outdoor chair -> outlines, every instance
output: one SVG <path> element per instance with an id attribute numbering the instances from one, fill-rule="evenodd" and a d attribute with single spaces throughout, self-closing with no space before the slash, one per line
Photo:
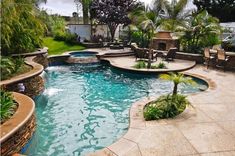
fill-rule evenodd
<path id="1" fill-rule="evenodd" d="M 132 43 L 130 44 L 131 50 L 135 52 L 135 51 L 138 47 L 138 45 L 136 43 Z"/>
<path id="2" fill-rule="evenodd" d="M 148 59 L 148 53 L 146 49 L 140 48 L 137 47 L 134 52 L 135 52 L 135 54 L 136 60 L 141 59 Z"/>
<path id="3" fill-rule="evenodd" d="M 216 66 L 219 67 L 223 67 L 224 71 L 225 71 L 227 63 L 229 60 L 229 56 L 226 56 L 226 54 L 224 50 L 222 49 L 218 49 L 217 52 Z"/>
<path id="4" fill-rule="evenodd" d="M 177 49 L 178 48 L 170 48 L 167 53 L 162 53 L 162 57 L 167 61 L 174 61 L 176 55 Z"/>
<path id="5" fill-rule="evenodd" d="M 210 64 L 214 62 L 215 58 L 215 56 L 212 56 L 210 53 L 210 49 L 209 48 L 205 48 L 204 51 L 204 57 L 205 63 L 207 67 L 207 70 L 209 68 Z"/>

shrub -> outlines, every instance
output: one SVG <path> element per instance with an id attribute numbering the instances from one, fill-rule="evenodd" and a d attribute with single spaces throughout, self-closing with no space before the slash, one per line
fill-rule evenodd
<path id="1" fill-rule="evenodd" d="M 145 62 L 146 61 L 138 61 L 138 62 L 135 66 L 134 64 L 134 68 L 139 69 L 143 68 L 147 68 L 147 66 Z"/>
<path id="2" fill-rule="evenodd" d="M 146 36 L 144 36 L 143 32 L 139 31 L 133 31 L 131 34 L 131 41 L 138 44 L 139 45 L 141 46 L 139 47 L 147 47 L 148 43 L 148 38 L 147 40 Z"/>
<path id="3" fill-rule="evenodd" d="M 188 100 L 187 101 L 186 96 L 178 94 L 176 95 L 172 95 L 168 94 L 170 95 L 165 95 L 161 96 L 155 101 L 148 104 L 144 109 L 144 117 L 148 122 L 148 120 L 152 120 L 168 118 L 172 118 L 183 112 L 185 110 L 186 106 L 190 104 Z"/>
<path id="4" fill-rule="evenodd" d="M 15 59 L 8 57 L 0 57 L 0 61 L 1 59 L 0 63 L 1 77 L 2 80 L 7 78 L 11 76 L 13 74 L 17 72 L 18 72 L 18 71 L 22 66 L 24 63 L 24 59 L 19 57 L 20 58 L 13 58 Z"/>
<path id="5" fill-rule="evenodd" d="M 5 57 L 1 57 L 0 59 L 1 59 L 0 67 L 1 73 L 1 79 L 5 79 L 7 77 L 12 74 L 15 69 L 15 68 L 14 64 L 10 58 Z"/>
<path id="6" fill-rule="evenodd" d="M 75 44 L 77 41 L 77 35 L 76 34 L 66 33 L 65 38 L 65 42 L 69 44 Z"/>
<path id="7" fill-rule="evenodd" d="M 159 70 L 160 69 L 167 68 L 165 63 L 164 62 L 160 62 L 158 65 Z"/>
<path id="8" fill-rule="evenodd" d="M 151 69 L 162 69 L 167 68 L 166 64 L 163 62 L 158 63 L 160 64 L 155 65 L 151 65 Z"/>
<path id="9" fill-rule="evenodd" d="M 15 110 L 17 106 L 16 103 L 13 98 L 12 94 L 9 92 L 5 92 L 7 91 L 0 90 L 1 100 L 0 105 L 1 109 L 0 112 L 1 116 L 0 117 L 1 123 L 2 123 L 8 119 L 13 115 Z"/>

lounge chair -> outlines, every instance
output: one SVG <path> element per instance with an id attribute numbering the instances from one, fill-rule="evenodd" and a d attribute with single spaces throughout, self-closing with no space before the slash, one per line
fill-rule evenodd
<path id="1" fill-rule="evenodd" d="M 167 61 L 174 61 L 176 55 L 177 49 L 178 48 L 170 48 L 167 53 L 162 53 L 162 57 Z"/>
<path id="2" fill-rule="evenodd" d="M 216 66 L 219 67 L 223 67 L 224 71 L 225 71 L 226 66 L 228 61 L 229 61 L 229 56 L 226 56 L 226 54 L 224 50 L 222 49 L 218 49 L 217 52 L 217 56 L 216 63 L 217 61 Z"/>
<path id="3" fill-rule="evenodd" d="M 205 48 L 204 51 L 204 57 L 205 63 L 207 67 L 208 70 L 210 64 L 214 62 L 215 58 L 215 57 L 210 54 L 210 49 L 209 48 Z"/>

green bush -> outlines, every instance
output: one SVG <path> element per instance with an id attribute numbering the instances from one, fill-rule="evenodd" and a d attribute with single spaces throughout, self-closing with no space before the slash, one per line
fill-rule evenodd
<path id="1" fill-rule="evenodd" d="M 144 109 L 144 117 L 148 122 L 148 120 L 152 120 L 168 118 L 172 118 L 181 113 L 185 110 L 186 106 L 190 104 L 188 100 L 187 101 L 186 96 L 178 94 L 176 95 L 172 95 L 168 94 L 170 95 L 165 95 L 161 96 L 155 101 L 148 104 Z"/>
<path id="2" fill-rule="evenodd" d="M 59 41 L 65 41 L 66 39 L 66 34 L 62 32 L 58 32 L 54 34 L 54 40 Z"/>
<path id="3" fill-rule="evenodd" d="M 19 69 L 23 66 L 24 62 L 24 59 L 19 57 L 19 58 L 2 57 L 1 57 L 0 58 L 0 64 L 1 76 L 1 80 L 3 80 L 9 77 L 13 74 L 19 71 Z"/>
<path id="4" fill-rule="evenodd" d="M 133 43 L 137 43 L 140 47 L 147 47 L 148 46 L 148 42 L 149 42 L 147 38 L 146 37 L 143 32 L 139 31 L 133 31 L 131 34 L 131 40 Z"/>
<path id="5" fill-rule="evenodd" d="M 163 62 L 158 63 L 160 64 L 155 65 L 151 65 L 151 69 L 166 69 L 167 67 L 165 63 Z"/>
<path id="6" fill-rule="evenodd" d="M 61 32 L 57 32 L 54 36 L 54 40 L 59 41 L 64 41 L 68 44 L 75 44 L 77 39 L 77 35 L 76 34 L 66 33 Z"/>
<path id="7" fill-rule="evenodd" d="M 147 63 L 146 65 L 145 61 L 138 61 L 136 65 L 134 65 L 134 68 L 139 69 L 146 69 L 147 67 Z M 166 64 L 163 62 L 158 63 L 160 64 L 155 65 L 151 65 L 151 69 L 162 69 L 167 68 Z"/>
<path id="8" fill-rule="evenodd" d="M 138 62 L 135 66 L 134 64 L 134 68 L 138 69 L 147 68 L 147 66 L 145 62 L 146 61 L 138 61 Z"/>
<path id="9" fill-rule="evenodd" d="M 2 123 L 11 117 L 14 113 L 17 106 L 15 100 L 14 102 L 13 97 L 11 93 L 9 92 L 5 92 L 7 91 L 0 90 L 1 99 L 0 104 L 0 108 L 1 106 L 0 112 L 1 116 L 0 117 L 1 123 Z"/>

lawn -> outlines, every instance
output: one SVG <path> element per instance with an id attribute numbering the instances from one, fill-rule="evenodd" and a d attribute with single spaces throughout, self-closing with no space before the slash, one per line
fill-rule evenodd
<path id="1" fill-rule="evenodd" d="M 63 53 L 67 51 L 81 50 L 85 49 L 85 47 L 81 45 L 72 45 L 68 44 L 63 41 L 56 41 L 52 39 L 54 38 L 50 37 L 47 37 L 43 39 L 43 46 L 50 48 L 48 50 L 48 54 L 51 55 L 58 55 Z"/>

